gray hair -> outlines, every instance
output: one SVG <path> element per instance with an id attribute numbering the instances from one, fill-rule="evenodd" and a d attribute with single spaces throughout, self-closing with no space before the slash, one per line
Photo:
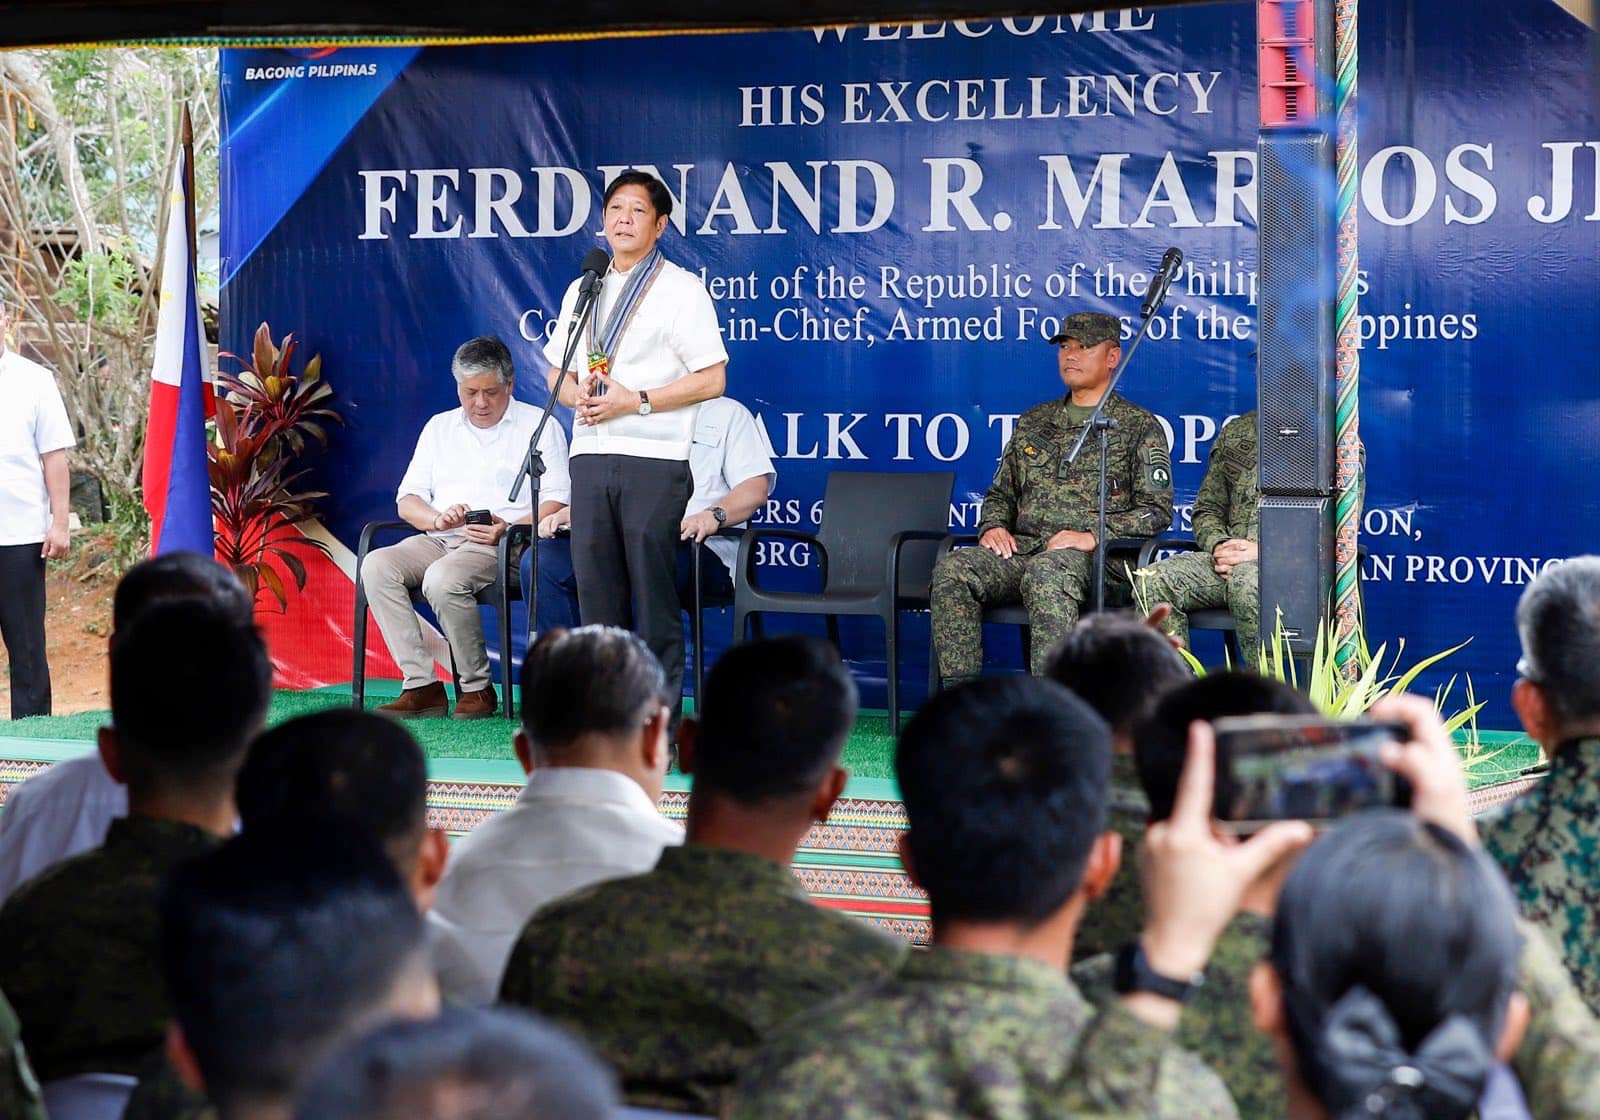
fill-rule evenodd
<path id="1" fill-rule="evenodd" d="M 496 336 L 482 336 L 469 340 L 459 346 L 452 359 L 452 374 L 458 383 L 464 382 L 467 378 L 488 373 L 497 373 L 501 384 L 510 384 L 514 376 L 513 360 L 507 346 Z"/>
<path id="2" fill-rule="evenodd" d="M 1517 606 L 1516 621 L 1523 655 L 1518 667 L 1520 674 L 1542 688 L 1556 717 L 1564 723 L 1600 718 L 1600 556 L 1578 556 L 1544 571 L 1527 587 Z"/>
<path id="3" fill-rule="evenodd" d="M 521 724 L 539 752 L 570 745 L 587 733 L 614 734 L 635 731 L 662 705 L 670 703 L 664 670 L 654 654 L 637 634 L 614 626 L 588 625 L 572 630 L 551 630 L 530 648 L 521 669 Z"/>

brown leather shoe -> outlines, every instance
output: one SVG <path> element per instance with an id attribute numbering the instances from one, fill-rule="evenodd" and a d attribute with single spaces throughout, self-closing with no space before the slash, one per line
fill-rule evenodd
<path id="1" fill-rule="evenodd" d="M 376 712 L 399 719 L 425 718 L 443 718 L 448 713 L 448 696 L 444 685 L 438 681 L 416 688 L 405 688 L 396 700 L 378 707 Z"/>
<path id="2" fill-rule="evenodd" d="M 495 688 L 491 685 L 479 690 L 462 692 L 451 718 L 458 720 L 469 720 L 490 718 L 498 714 L 498 703 Z"/>

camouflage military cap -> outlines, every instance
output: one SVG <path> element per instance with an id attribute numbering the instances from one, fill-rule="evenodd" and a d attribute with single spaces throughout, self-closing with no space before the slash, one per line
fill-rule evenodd
<path id="1" fill-rule="evenodd" d="M 1069 338 L 1075 338 L 1085 347 L 1092 347 L 1106 341 L 1119 342 L 1122 324 L 1116 317 L 1101 313 L 1078 312 L 1066 317 L 1059 332 L 1049 339 L 1050 344 L 1059 345 Z"/>

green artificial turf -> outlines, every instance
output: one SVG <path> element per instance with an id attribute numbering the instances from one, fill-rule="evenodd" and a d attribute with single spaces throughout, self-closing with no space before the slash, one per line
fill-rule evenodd
<path id="1" fill-rule="evenodd" d="M 470 721 L 422 719 L 406 723 L 430 759 L 453 759 L 514 760 L 511 739 L 514 726 L 509 720 L 496 718 Z M 892 741 L 887 728 L 887 717 L 881 714 L 864 713 L 846 746 L 843 764 L 855 778 L 892 778 Z M 14 721 L 0 721 L 0 738 L 25 738 L 45 740 L 93 740 L 98 728 L 108 721 L 109 711 L 96 711 L 56 717 L 37 717 Z M 275 691 L 268 718 L 270 724 L 328 708 L 347 707 L 351 702 L 350 690 L 346 687 L 307 691 Z M 391 682 L 374 682 L 367 687 L 366 706 L 370 709 L 395 697 L 399 686 Z"/>
<path id="2" fill-rule="evenodd" d="M 511 742 L 513 725 L 503 718 L 470 721 L 415 719 L 407 724 L 430 759 L 514 760 Z M 1463 748 L 1469 781 L 1474 788 L 1513 780 L 1540 761 L 1539 748 L 1519 733 L 1481 731 L 1476 751 Z M 885 714 L 869 710 L 862 713 L 844 749 L 843 764 L 854 779 L 893 779 L 893 743 Z M 17 737 L 44 740 L 91 740 L 110 713 L 89 712 L 59 717 L 38 717 L 17 721 L 0 721 L 0 738 Z M 311 691 L 275 691 L 268 717 L 271 723 L 329 708 L 349 706 L 351 698 L 348 686 Z M 373 682 L 367 689 L 366 705 L 373 708 L 398 694 L 396 682 Z"/>

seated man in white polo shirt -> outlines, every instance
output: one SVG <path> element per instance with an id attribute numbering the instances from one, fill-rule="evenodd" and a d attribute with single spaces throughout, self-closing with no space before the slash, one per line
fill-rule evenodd
<path id="1" fill-rule="evenodd" d="M 441 717 L 447 713 L 447 690 L 437 679 L 409 593 L 418 586 L 433 610 L 453 653 L 462 691 L 453 718 L 476 719 L 494 715 L 498 707 L 475 594 L 496 579 L 496 549 L 509 524 L 531 522 L 530 493 L 524 486 L 516 504 L 507 499 L 539 420 L 540 410 L 512 398 L 514 372 L 511 354 L 497 337 L 480 337 L 460 345 L 451 363 L 461 407 L 434 416 L 426 423 L 397 493 L 399 517 L 424 532 L 369 554 L 360 573 L 372 614 L 404 676 L 402 695 L 377 710 L 400 718 Z M 539 442 L 547 470 L 542 479 L 540 518 L 565 507 L 570 497 L 566 437 L 559 424 L 547 424 Z"/>
<path id="2" fill-rule="evenodd" d="M 683 829 L 657 811 L 668 763 L 666 681 L 660 664 L 639 637 L 618 628 L 592 626 L 542 635 L 523 661 L 521 723 L 514 742 L 517 757 L 530 776 L 515 806 L 493 816 L 457 842 L 427 918 L 442 992 L 448 1001 L 474 1004 L 494 1002 L 512 945 L 533 912 L 549 901 L 591 884 L 653 869 L 664 847 L 682 844 Z"/>
<path id="3" fill-rule="evenodd" d="M 693 568 L 690 542 L 703 542 L 721 563 L 702 563 L 702 592 L 709 596 L 732 596 L 738 540 L 714 536 L 721 528 L 742 525 L 765 504 L 776 482 L 775 466 L 754 416 L 741 402 L 725 396 L 701 403 L 695 423 L 689 461 L 694 488 L 680 524 L 676 585 L 680 602 L 687 608 L 693 604 Z M 539 522 L 536 628 L 540 635 L 558 627 L 571 628 L 580 625 L 580 609 L 569 538 L 562 532 L 570 523 L 571 508 L 565 508 Z M 527 589 L 531 576 L 531 553 L 523 554 L 521 584 Z"/>

